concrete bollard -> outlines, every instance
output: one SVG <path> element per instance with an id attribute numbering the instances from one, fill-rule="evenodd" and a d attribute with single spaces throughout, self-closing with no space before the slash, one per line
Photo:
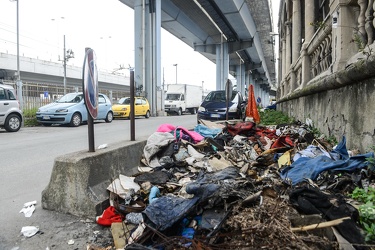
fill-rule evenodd
<path id="1" fill-rule="evenodd" d="M 81 151 L 61 156 L 56 158 L 54 164 L 49 184 L 42 192 L 42 208 L 49 210 L 53 210 L 58 212 L 87 217 L 95 217 L 96 213 L 95 206 L 109 197 L 106 189 L 111 182 L 121 174 L 130 176 L 138 172 L 137 168 L 140 164 L 144 146 L 146 145 L 147 141 L 127 141 L 113 144 L 109 144 L 108 148 L 96 150 L 96 152 Z"/>

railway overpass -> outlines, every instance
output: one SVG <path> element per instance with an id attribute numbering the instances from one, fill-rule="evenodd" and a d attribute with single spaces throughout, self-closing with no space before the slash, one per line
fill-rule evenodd
<path id="1" fill-rule="evenodd" d="M 63 86 L 64 78 L 64 68 L 61 62 L 59 63 L 31 58 L 20 56 L 20 74 L 23 82 L 51 84 L 55 84 Z M 99 83 L 100 88 L 109 90 L 120 91 L 129 91 L 129 86 L 130 78 L 123 75 L 115 74 L 111 74 L 107 72 L 99 72 Z M 12 54 L 0 53 L 0 79 L 9 80 L 17 80 L 17 56 Z M 72 87 L 82 87 L 82 67 L 66 65 L 66 85 Z"/>

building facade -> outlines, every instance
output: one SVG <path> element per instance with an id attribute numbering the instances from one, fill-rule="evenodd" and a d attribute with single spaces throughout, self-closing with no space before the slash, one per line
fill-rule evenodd
<path id="1" fill-rule="evenodd" d="M 345 135 L 348 149 L 358 149 L 362 152 L 369 151 L 371 147 L 375 146 L 375 47 L 374 43 L 375 33 L 374 11 L 375 5 L 373 0 L 281 0 L 278 24 L 279 39 L 278 64 L 278 89 L 277 93 L 278 109 L 292 117 L 303 122 L 307 118 L 312 119 L 316 128 L 329 137 L 335 137 L 339 142 Z"/>

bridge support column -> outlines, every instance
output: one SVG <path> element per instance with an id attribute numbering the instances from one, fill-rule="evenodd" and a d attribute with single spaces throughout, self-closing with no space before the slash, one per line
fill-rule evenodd
<path id="1" fill-rule="evenodd" d="M 228 78 L 229 70 L 229 62 L 228 45 L 226 42 L 222 42 L 221 44 L 216 46 L 216 90 L 224 90 L 225 88 L 225 84 Z"/>
<path id="2" fill-rule="evenodd" d="M 244 95 L 245 93 L 245 86 L 244 69 L 244 65 L 240 63 L 240 64 L 236 66 L 236 73 L 237 91 Z"/>
<path id="3" fill-rule="evenodd" d="M 134 6 L 135 44 L 135 63 L 134 68 L 135 75 L 134 79 L 136 88 L 138 91 L 142 88 L 142 94 L 149 100 L 151 109 L 151 115 L 154 116 L 164 114 L 164 105 L 162 101 L 161 74 L 161 0 L 154 0 L 150 1 L 140 0 L 135 0 Z"/>

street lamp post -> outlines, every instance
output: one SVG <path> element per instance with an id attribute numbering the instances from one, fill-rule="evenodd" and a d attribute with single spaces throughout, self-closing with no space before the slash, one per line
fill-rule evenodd
<path id="1" fill-rule="evenodd" d="M 176 67 L 176 85 L 177 83 L 177 65 L 179 64 L 174 64 L 172 65 Z"/>
<path id="2" fill-rule="evenodd" d="M 16 30 L 17 36 L 17 79 L 16 83 L 17 87 L 17 94 L 20 105 L 20 108 L 22 111 L 23 107 L 22 88 L 22 82 L 20 76 L 20 64 L 19 47 L 20 43 L 19 42 L 19 0 L 11 0 L 12 2 L 16 1 L 17 2 L 16 9 L 17 27 L 17 32 Z"/>
<path id="3" fill-rule="evenodd" d="M 64 96 L 66 93 L 66 65 L 67 61 L 71 58 L 74 58 L 74 53 L 71 49 L 67 50 L 66 51 L 65 40 L 65 34 L 64 36 L 64 46 L 63 51 L 64 49 L 63 55 L 64 59 L 63 57 L 64 76 L 63 84 L 64 86 Z"/>

